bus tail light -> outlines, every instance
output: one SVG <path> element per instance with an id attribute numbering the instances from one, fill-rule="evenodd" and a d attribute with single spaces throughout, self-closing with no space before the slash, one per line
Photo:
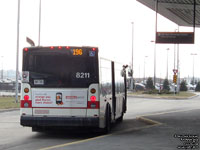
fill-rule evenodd
<path id="1" fill-rule="evenodd" d="M 24 100 L 28 101 L 29 100 L 29 96 L 27 95 L 25 95 L 24 98 Z"/>
<path id="2" fill-rule="evenodd" d="M 96 96 L 91 96 L 90 98 L 91 102 L 95 102 L 96 100 Z"/>
<path id="3" fill-rule="evenodd" d="M 89 91 L 93 94 L 97 93 L 96 92 L 96 89 L 93 88 Z"/>
<path id="4" fill-rule="evenodd" d="M 27 89 L 26 87 L 24 90 L 25 93 L 28 93 L 29 91 L 28 87 Z"/>
<path id="5" fill-rule="evenodd" d="M 99 101 L 88 101 L 88 108 L 93 109 L 99 109 Z"/>

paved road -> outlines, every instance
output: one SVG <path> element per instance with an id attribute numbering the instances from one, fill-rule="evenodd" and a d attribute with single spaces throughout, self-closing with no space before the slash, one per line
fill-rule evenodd
<path id="1" fill-rule="evenodd" d="M 0 150 L 18 150 L 51 149 L 84 150 L 88 149 L 107 150 L 120 150 L 124 149 L 129 150 L 160 150 L 177 149 L 177 146 L 181 144 L 180 139 L 172 137 L 176 134 L 191 134 L 195 135 L 200 133 L 199 127 L 200 123 L 200 118 L 198 114 L 200 113 L 200 98 L 198 97 L 191 100 L 168 100 L 135 98 L 129 97 L 128 100 L 128 110 L 123 123 L 117 124 L 109 135 L 101 135 L 97 133 L 91 133 L 87 131 L 72 133 L 51 133 L 47 134 L 41 133 L 33 133 L 30 128 L 22 127 L 19 124 L 19 111 L 5 112 L 0 113 Z M 147 119 L 150 119 L 156 124 L 150 125 L 135 119 L 139 116 L 143 116 Z"/>

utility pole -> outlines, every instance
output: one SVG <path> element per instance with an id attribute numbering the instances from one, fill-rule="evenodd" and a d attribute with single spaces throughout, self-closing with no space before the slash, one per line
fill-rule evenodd
<path id="1" fill-rule="evenodd" d="M 18 103 L 18 85 L 19 71 L 19 38 L 20 24 L 20 0 L 18 0 L 18 8 L 17 23 L 17 44 L 16 59 L 16 78 L 15 93 L 15 102 Z"/>
<path id="2" fill-rule="evenodd" d="M 134 89 L 133 84 L 133 57 L 134 43 L 134 22 L 131 22 L 132 26 L 132 51 L 131 64 L 132 75 L 131 76 L 131 87 L 130 85 L 132 91 Z"/>
<path id="3" fill-rule="evenodd" d="M 198 54 L 194 53 L 191 53 L 191 54 L 193 57 L 193 87 L 195 83 L 194 74 L 194 56 Z"/>
<path id="4" fill-rule="evenodd" d="M 41 26 L 41 0 L 40 0 L 39 7 L 39 28 L 38 41 L 38 46 L 40 46 L 40 40 Z"/>

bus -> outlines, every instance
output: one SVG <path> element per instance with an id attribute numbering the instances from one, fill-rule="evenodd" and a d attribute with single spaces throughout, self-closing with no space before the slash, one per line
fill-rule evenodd
<path id="1" fill-rule="evenodd" d="M 117 121 L 122 121 L 124 113 L 126 112 L 127 99 L 126 90 L 126 66 L 104 58 L 100 58 L 98 54 L 98 47 L 93 47 L 61 46 L 50 46 L 48 47 L 27 47 L 23 49 L 22 78 L 20 107 L 20 125 L 25 126 L 32 127 L 32 131 L 39 131 L 42 129 L 47 129 L 55 127 L 63 128 L 74 127 L 85 127 L 98 128 L 107 133 L 111 130 L 111 124 Z"/>

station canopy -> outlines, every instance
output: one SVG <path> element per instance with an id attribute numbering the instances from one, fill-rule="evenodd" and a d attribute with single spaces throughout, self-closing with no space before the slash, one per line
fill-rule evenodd
<path id="1" fill-rule="evenodd" d="M 157 0 L 158 2 L 157 12 L 161 15 L 167 18 L 173 22 L 180 26 L 188 26 L 193 27 L 194 21 L 194 4 L 195 0 Z M 196 0 L 196 2 L 195 25 L 196 27 L 200 27 L 200 0 Z M 156 4 L 156 0 L 136 0 L 139 2 L 152 9 L 153 10 L 155 10 Z"/>

